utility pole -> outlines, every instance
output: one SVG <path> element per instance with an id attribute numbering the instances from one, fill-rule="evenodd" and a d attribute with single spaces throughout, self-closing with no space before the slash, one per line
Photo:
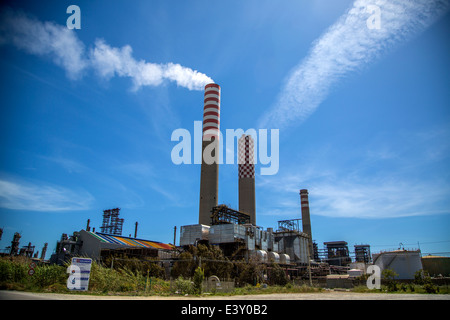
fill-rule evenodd
<path id="1" fill-rule="evenodd" d="M 312 287 L 312 283 L 311 266 L 311 249 L 312 245 L 308 245 L 308 265 L 309 281 L 311 287 Z M 312 244 L 312 240 L 310 235 L 309 239 L 310 238 L 309 240 Z"/>

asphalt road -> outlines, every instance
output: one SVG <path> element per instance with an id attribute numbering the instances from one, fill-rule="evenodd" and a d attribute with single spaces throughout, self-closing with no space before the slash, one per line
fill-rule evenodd
<path id="1" fill-rule="evenodd" d="M 189 296 L 172 296 L 168 297 L 156 296 L 102 296 L 92 295 L 70 294 L 40 293 L 36 293 L 16 291 L 10 291 L 0 290 L 0 300 L 233 300 L 237 301 L 250 300 L 450 300 L 450 294 L 391 294 L 369 293 L 359 293 L 340 291 L 332 291 L 317 293 L 300 293 L 278 294 L 270 294 L 231 296 L 202 296 L 201 298 Z"/>

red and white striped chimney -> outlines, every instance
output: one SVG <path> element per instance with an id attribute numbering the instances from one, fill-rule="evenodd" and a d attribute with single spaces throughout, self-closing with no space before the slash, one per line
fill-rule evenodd
<path id="1" fill-rule="evenodd" d="M 312 233 L 311 229 L 310 212 L 309 203 L 308 190 L 306 189 L 301 189 L 300 191 L 301 207 L 302 220 L 303 232 L 307 234 L 309 237 L 309 244 L 310 256 L 313 257 L 314 250 L 313 252 Z"/>
<path id="2" fill-rule="evenodd" d="M 200 191 L 199 218 L 199 224 L 210 225 L 211 219 L 211 209 L 218 205 L 218 181 L 219 159 L 220 116 L 220 86 L 213 83 L 205 85 L 204 99 L 202 145 L 202 163 L 201 168 Z"/>
<path id="3" fill-rule="evenodd" d="M 203 140 L 210 141 L 212 137 L 219 139 L 220 123 L 220 86 L 216 84 L 212 83 L 205 86 L 204 100 L 203 121 Z"/>

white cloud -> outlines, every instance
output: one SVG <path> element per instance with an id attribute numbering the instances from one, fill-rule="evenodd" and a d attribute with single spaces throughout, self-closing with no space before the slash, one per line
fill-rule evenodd
<path id="1" fill-rule="evenodd" d="M 347 13 L 342 16 L 318 39 L 314 43 L 308 55 L 290 74 L 273 108 L 261 118 L 259 127 L 272 127 L 279 128 L 305 121 L 326 98 L 330 91 L 344 78 L 355 72 L 359 72 L 366 68 L 369 64 L 388 52 L 394 46 L 404 42 L 424 30 L 446 12 L 449 8 L 449 2 L 444 0 L 417 0 L 413 1 L 395 0 L 356 0 Z M 366 8 L 370 5 L 377 5 L 381 11 L 381 29 L 369 29 L 366 23 L 371 14 Z"/>
<path id="2" fill-rule="evenodd" d="M 36 184 L 25 182 L 10 181 L 5 179 L 0 179 L 0 207 L 8 209 L 34 211 L 45 211 L 49 212 L 62 211 L 85 210 L 89 209 L 94 199 L 92 195 L 85 191 L 76 192 L 60 186 L 53 186 L 41 184 Z"/>
<path id="3" fill-rule="evenodd" d="M 446 181 L 424 180 L 402 177 L 395 177 L 389 178 L 383 177 L 365 178 L 355 175 L 351 172 L 347 174 L 333 174 L 322 176 L 319 168 L 315 177 L 306 178 L 302 173 L 296 173 L 291 170 L 288 176 L 284 175 L 269 177 L 270 181 L 258 186 L 259 192 L 267 196 L 260 200 L 263 210 L 258 213 L 264 215 L 291 217 L 298 217 L 300 213 L 300 206 L 299 189 L 307 188 L 309 193 L 311 215 L 316 215 L 332 217 L 372 219 L 391 218 L 415 216 L 422 216 L 449 213 L 448 207 L 449 203 L 450 186 Z M 316 169 L 309 168 L 311 172 Z"/>
<path id="4" fill-rule="evenodd" d="M 83 58 L 84 52 L 84 45 L 72 30 L 50 22 L 42 22 L 36 19 L 31 18 L 20 12 L 14 12 L 10 10 L 5 10 L 0 17 L 1 24 L 0 27 L 0 44 L 10 43 L 17 47 L 29 53 L 41 56 L 47 56 L 51 58 L 55 64 L 65 69 L 67 76 L 73 79 L 79 78 L 87 66 L 87 61 Z"/>
<path id="5" fill-rule="evenodd" d="M 449 212 L 441 203 L 446 200 L 450 190 L 448 186 L 442 183 L 427 181 L 420 183 L 411 183 L 407 180 L 372 181 L 356 181 L 343 179 L 342 181 L 336 181 L 332 183 L 320 183 L 312 188 L 310 192 L 315 203 L 310 206 L 314 208 L 314 214 L 319 215 L 334 217 L 373 218 L 389 218 L 398 217 L 421 216 L 445 213 Z"/>
<path id="6" fill-rule="evenodd" d="M 450 184 L 446 173 L 450 147 L 449 140 L 450 130 L 445 126 L 436 126 L 416 132 L 405 131 L 394 140 L 392 132 L 386 132 L 361 146 L 354 146 L 352 154 L 337 156 L 340 152 L 340 146 L 320 148 L 320 146 L 314 146 L 315 153 L 303 150 L 308 155 L 286 167 L 281 167 L 278 176 L 258 176 L 256 181 L 258 193 L 265 196 L 258 200 L 259 214 L 266 215 L 277 215 L 287 217 L 299 217 L 300 211 L 299 190 L 305 188 L 309 190 L 311 214 L 332 217 L 375 219 L 433 215 L 450 213 Z"/>
<path id="7" fill-rule="evenodd" d="M 52 22 L 42 22 L 23 13 L 6 10 L 0 15 L 0 45 L 10 44 L 29 53 L 51 58 L 54 63 L 63 68 L 70 79 L 80 79 L 86 70 L 93 69 L 103 78 L 109 79 L 115 76 L 131 78 L 134 91 L 144 86 L 159 86 L 165 81 L 171 81 L 190 90 L 202 90 L 206 84 L 214 82 L 211 78 L 195 70 L 174 63 L 160 64 L 137 60 L 132 55 L 132 47 L 128 45 L 118 48 L 109 46 L 103 39 L 97 39 L 94 45 L 87 54 L 84 43 L 78 38 L 75 30 L 70 30 L 65 26 L 59 25 Z"/>

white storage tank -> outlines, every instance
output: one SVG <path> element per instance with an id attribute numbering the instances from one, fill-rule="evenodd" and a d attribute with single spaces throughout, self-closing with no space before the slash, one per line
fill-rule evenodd
<path id="1" fill-rule="evenodd" d="M 280 262 L 280 257 L 278 253 L 271 251 L 268 254 L 268 256 L 269 262 L 273 262 L 278 263 Z"/>
<path id="2" fill-rule="evenodd" d="M 280 262 L 280 264 L 290 264 L 290 256 L 287 254 L 279 254 Z"/>
<path id="3" fill-rule="evenodd" d="M 379 266 L 382 272 L 385 269 L 391 269 L 399 275 L 395 279 L 414 279 L 415 273 L 419 270 L 423 269 L 420 254 L 420 250 L 396 250 L 390 251 L 382 252 L 378 254 L 373 254 L 373 264 Z"/>
<path id="4" fill-rule="evenodd" d="M 268 258 L 267 252 L 264 250 L 256 250 L 256 256 L 258 260 L 264 263 L 267 262 Z"/>

